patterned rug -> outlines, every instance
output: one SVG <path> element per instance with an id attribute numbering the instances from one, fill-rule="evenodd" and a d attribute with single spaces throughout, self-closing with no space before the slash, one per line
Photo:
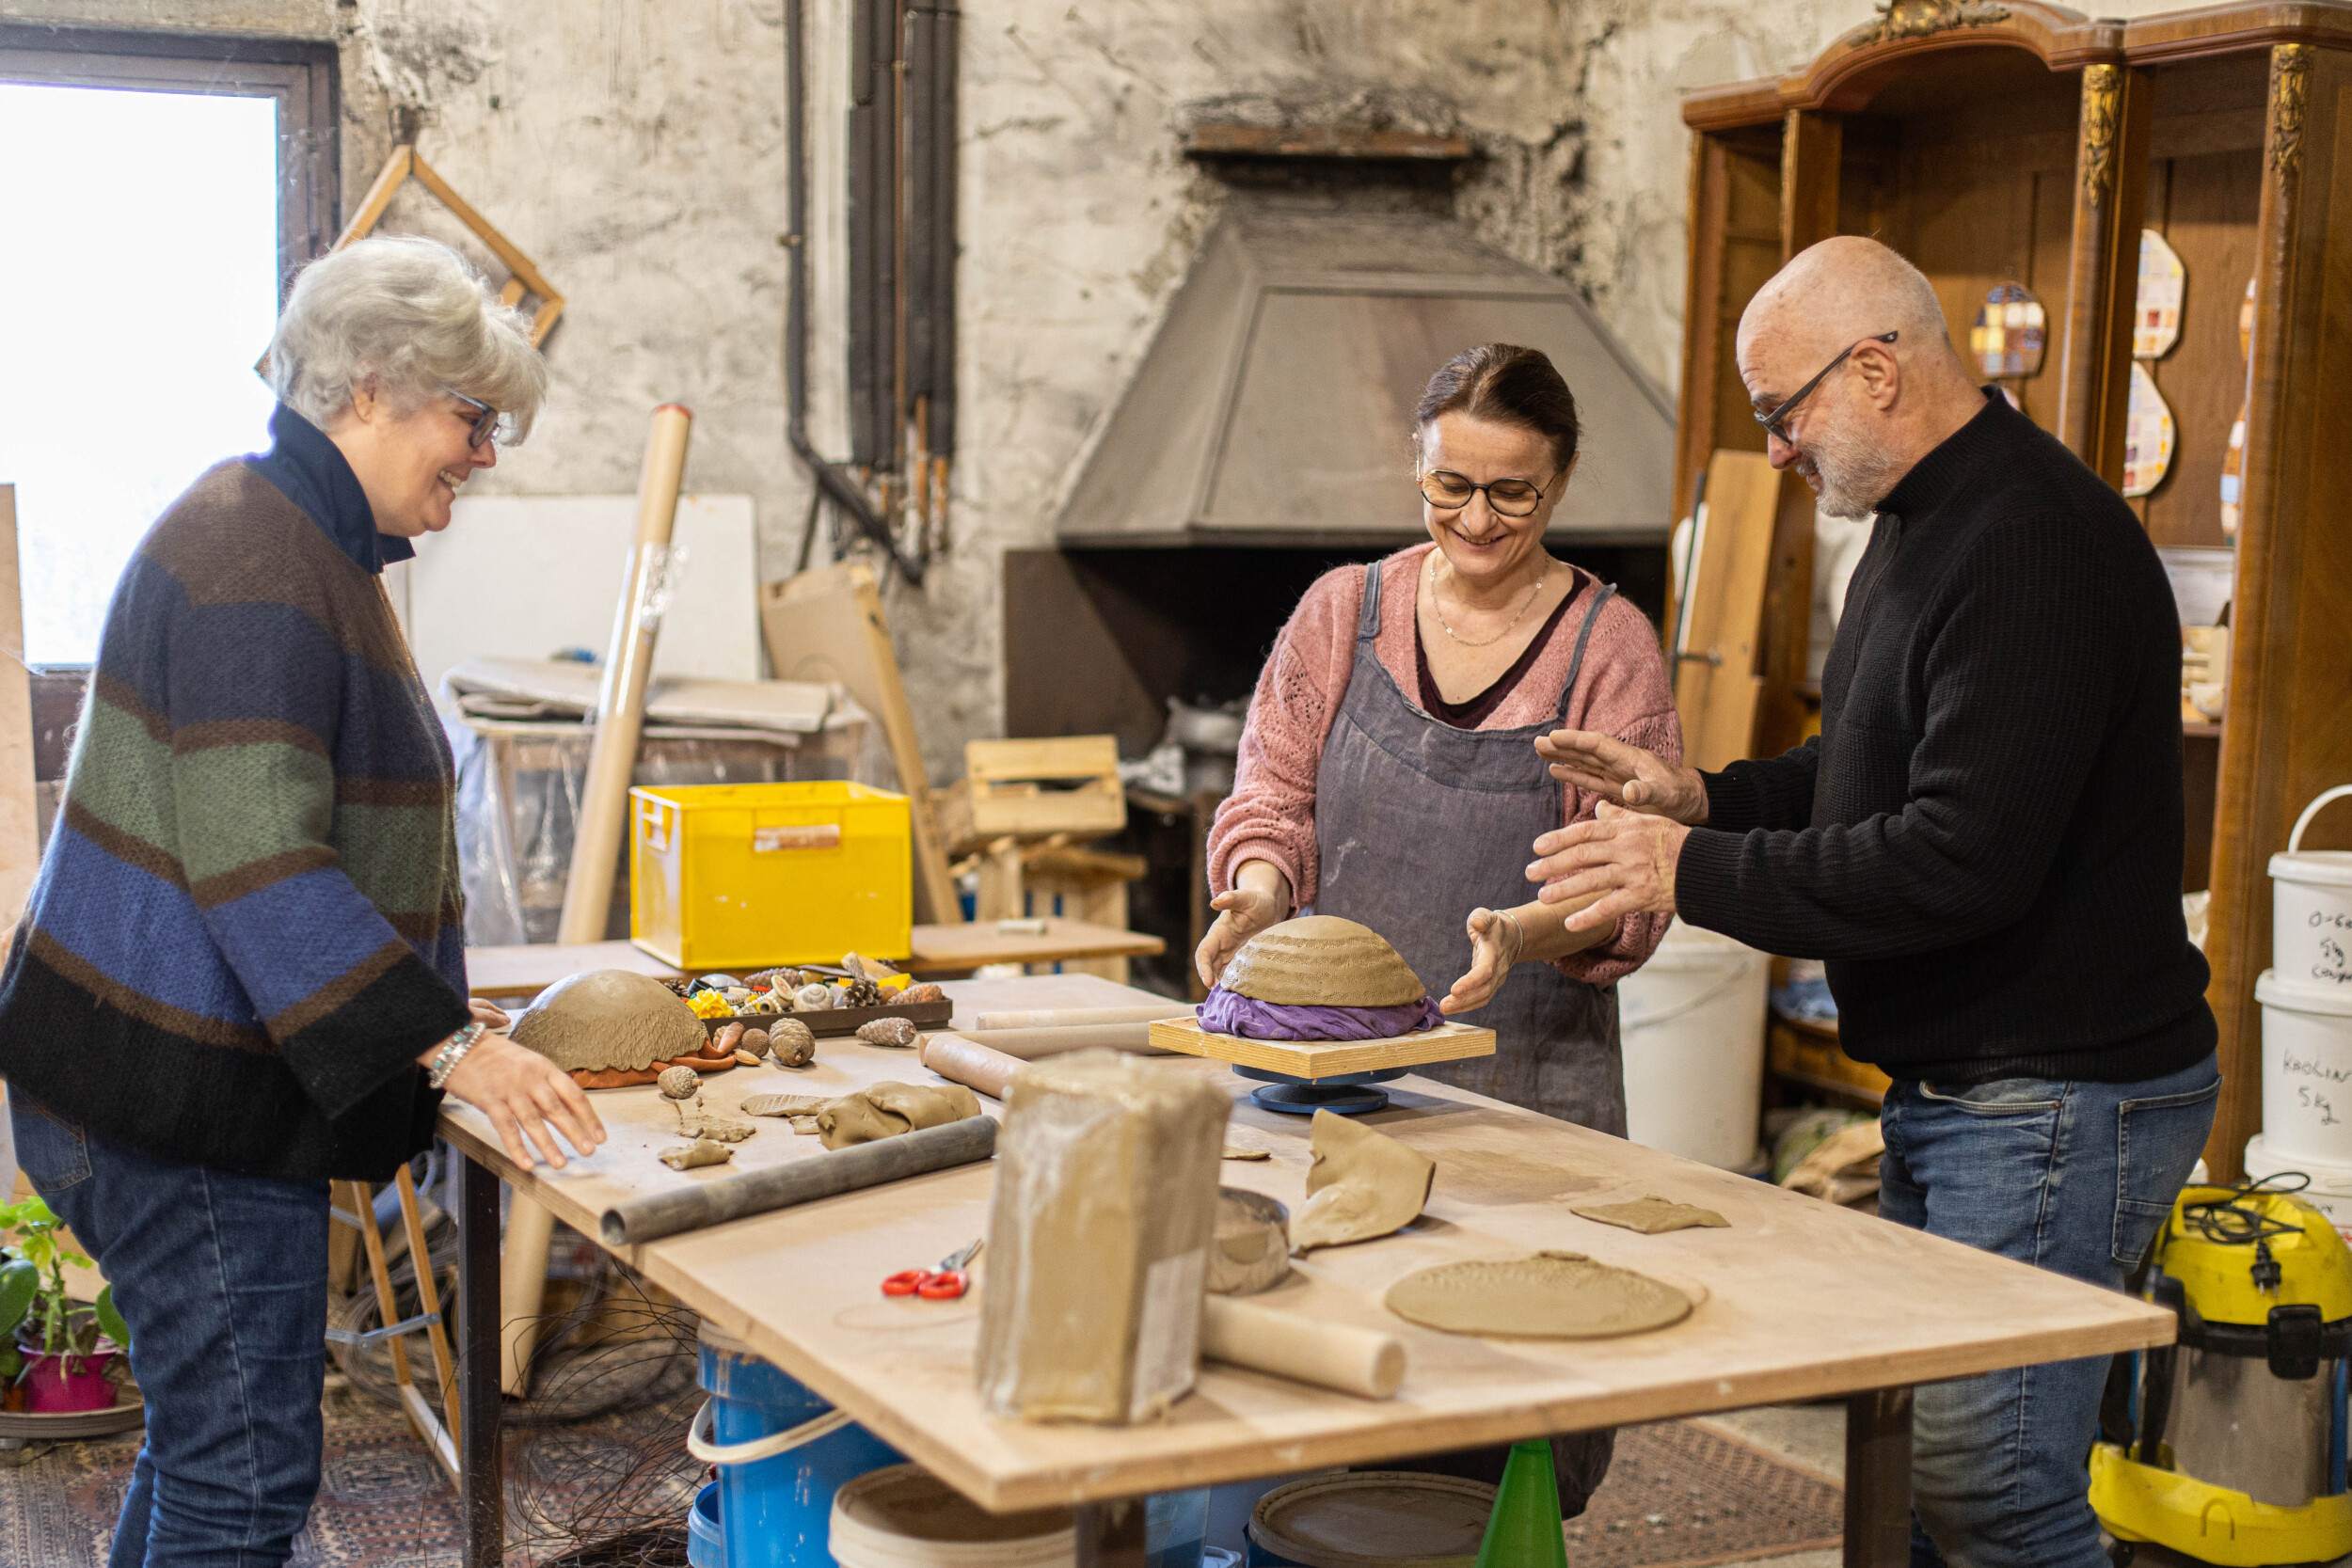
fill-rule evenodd
<path id="1" fill-rule="evenodd" d="M 1611 1475 L 1583 1516 L 1566 1526 L 1570 1561 L 1579 1568 L 1693 1568 L 1836 1545 L 1842 1533 L 1842 1493 L 1836 1486 L 1735 1439 L 1678 1421 L 1620 1430 Z M 321 1493 L 294 1555 L 294 1568 L 454 1568 L 461 1559 L 455 1495 L 397 1414 L 348 1389 L 329 1393 Z M 675 1506 L 680 1518 L 694 1478 L 671 1451 L 692 1402 L 664 1400 L 648 1409 L 572 1425 L 509 1432 L 509 1562 L 552 1564 L 580 1535 L 596 1535 L 592 1512 L 619 1522 L 615 1499 L 640 1517 Z M 137 1445 L 134 1433 L 121 1439 L 68 1444 L 0 1456 L 0 1564 L 65 1568 L 101 1568 Z"/>
<path id="2" fill-rule="evenodd" d="M 1844 1500 L 1841 1487 L 1745 1443 L 1681 1420 L 1668 1422 L 1619 1430 L 1611 1472 L 1582 1515 L 1566 1526 L 1568 1559 L 1575 1568 L 1693 1568 L 1837 1546 L 1842 1543 Z"/>
<path id="3" fill-rule="evenodd" d="M 294 1568 L 455 1568 L 462 1559 L 456 1494 L 398 1414 L 355 1391 L 342 1388 L 326 1396 L 325 1452 L 319 1497 L 294 1547 Z M 678 1443 L 692 1405 L 666 1400 L 651 1408 L 562 1427 L 509 1430 L 506 1442 L 509 1560 L 515 1566 L 550 1562 L 625 1503 L 681 1521 L 696 1478 Z M 137 1450 L 137 1433 L 117 1439 L 35 1447 L 0 1456 L 0 1564 L 45 1568 L 104 1568 L 112 1529 Z"/>

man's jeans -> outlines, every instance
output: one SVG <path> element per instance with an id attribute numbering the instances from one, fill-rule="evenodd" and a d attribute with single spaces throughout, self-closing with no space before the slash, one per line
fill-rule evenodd
<path id="1" fill-rule="evenodd" d="M 132 1336 L 131 1362 L 147 1404 L 146 1433 L 115 1533 L 108 1568 L 277 1568 L 288 1560 L 318 1489 L 322 1451 L 328 1212 L 327 1183 L 232 1175 L 151 1157 L 52 1115 L 12 1088 L 9 1100 L 17 1159 L 36 1188 L 103 1269 Z"/>
<path id="2" fill-rule="evenodd" d="M 1943 1091 L 1931 1083 L 1899 1080 L 1886 1096 L 1882 1117 L 1885 1138 L 1880 1212 L 1884 1218 L 2106 1288 L 2118 1290 L 2142 1258 L 2201 1152 L 2213 1122 L 2220 1078 L 2211 1056 L 2171 1076 L 2127 1085 L 2010 1078 Z M 2110 1358 L 2103 1356 L 2028 1367 L 1918 1387 L 1914 1417 L 1913 1568 L 2109 1568 L 2088 1497 L 2087 1463 Z"/>

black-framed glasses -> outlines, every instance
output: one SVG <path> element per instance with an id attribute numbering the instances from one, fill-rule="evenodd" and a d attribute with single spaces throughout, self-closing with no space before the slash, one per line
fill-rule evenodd
<path id="1" fill-rule="evenodd" d="M 499 410 L 481 401 L 453 390 L 448 390 L 448 395 L 479 413 L 469 431 L 469 446 L 477 450 L 501 433 L 502 415 Z"/>
<path id="2" fill-rule="evenodd" d="M 1543 488 L 1524 479 L 1511 478 L 1475 484 L 1465 476 L 1449 470 L 1432 470 L 1420 477 L 1419 487 L 1427 503 L 1440 511 L 1455 511 L 1466 507 L 1476 493 L 1486 491 L 1490 509 L 1500 515 L 1511 517 L 1530 516 L 1545 496 Z"/>
<path id="3" fill-rule="evenodd" d="M 1769 436 L 1792 444 L 1785 429 L 1785 421 L 1808 396 L 1863 343 L 1874 341 L 1891 345 L 1898 341 L 1899 330 L 1864 338 L 1853 342 L 1793 394 L 1781 402 L 1771 412 L 1757 412 L 1754 416 Z"/>

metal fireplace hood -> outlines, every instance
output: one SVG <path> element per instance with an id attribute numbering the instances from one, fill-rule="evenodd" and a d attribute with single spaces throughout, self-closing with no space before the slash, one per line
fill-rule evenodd
<path id="1" fill-rule="evenodd" d="M 1597 544 L 1659 543 L 1669 529 L 1674 414 L 1666 394 L 1639 369 L 1570 286 L 1479 245 L 1456 222 L 1428 214 L 1308 210 L 1237 201 L 1214 227 L 1123 398 L 1109 417 L 1057 523 L 1057 543 L 1073 547 L 1209 545 L 1357 546 L 1406 543 L 1424 534 L 1407 447 L 1413 408 L 1429 375 L 1454 354 L 1486 341 L 1508 341 L 1544 350 L 1572 387 L 1582 424 L 1580 462 L 1549 536 Z"/>

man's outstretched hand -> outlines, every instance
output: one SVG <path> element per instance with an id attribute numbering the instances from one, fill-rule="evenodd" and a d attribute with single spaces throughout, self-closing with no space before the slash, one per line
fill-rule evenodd
<path id="1" fill-rule="evenodd" d="M 1534 744 L 1554 778 L 1598 797 L 1602 801 L 1692 826 L 1704 824 L 1708 815 L 1707 792 L 1699 774 L 1693 769 L 1670 765 L 1647 751 L 1602 734 L 1562 729 L 1538 738 Z"/>
<path id="2" fill-rule="evenodd" d="M 1692 829 L 1668 817 L 1616 807 L 1604 798 L 1597 805 L 1596 818 L 1549 832 L 1534 841 L 1538 859 L 1526 869 L 1529 880 L 1544 884 L 1536 896 L 1548 905 L 1598 895 L 1598 900 L 1568 916 L 1564 924 L 1569 931 L 1590 930 L 1629 913 L 1676 911 L 1675 879 L 1681 846 Z"/>

